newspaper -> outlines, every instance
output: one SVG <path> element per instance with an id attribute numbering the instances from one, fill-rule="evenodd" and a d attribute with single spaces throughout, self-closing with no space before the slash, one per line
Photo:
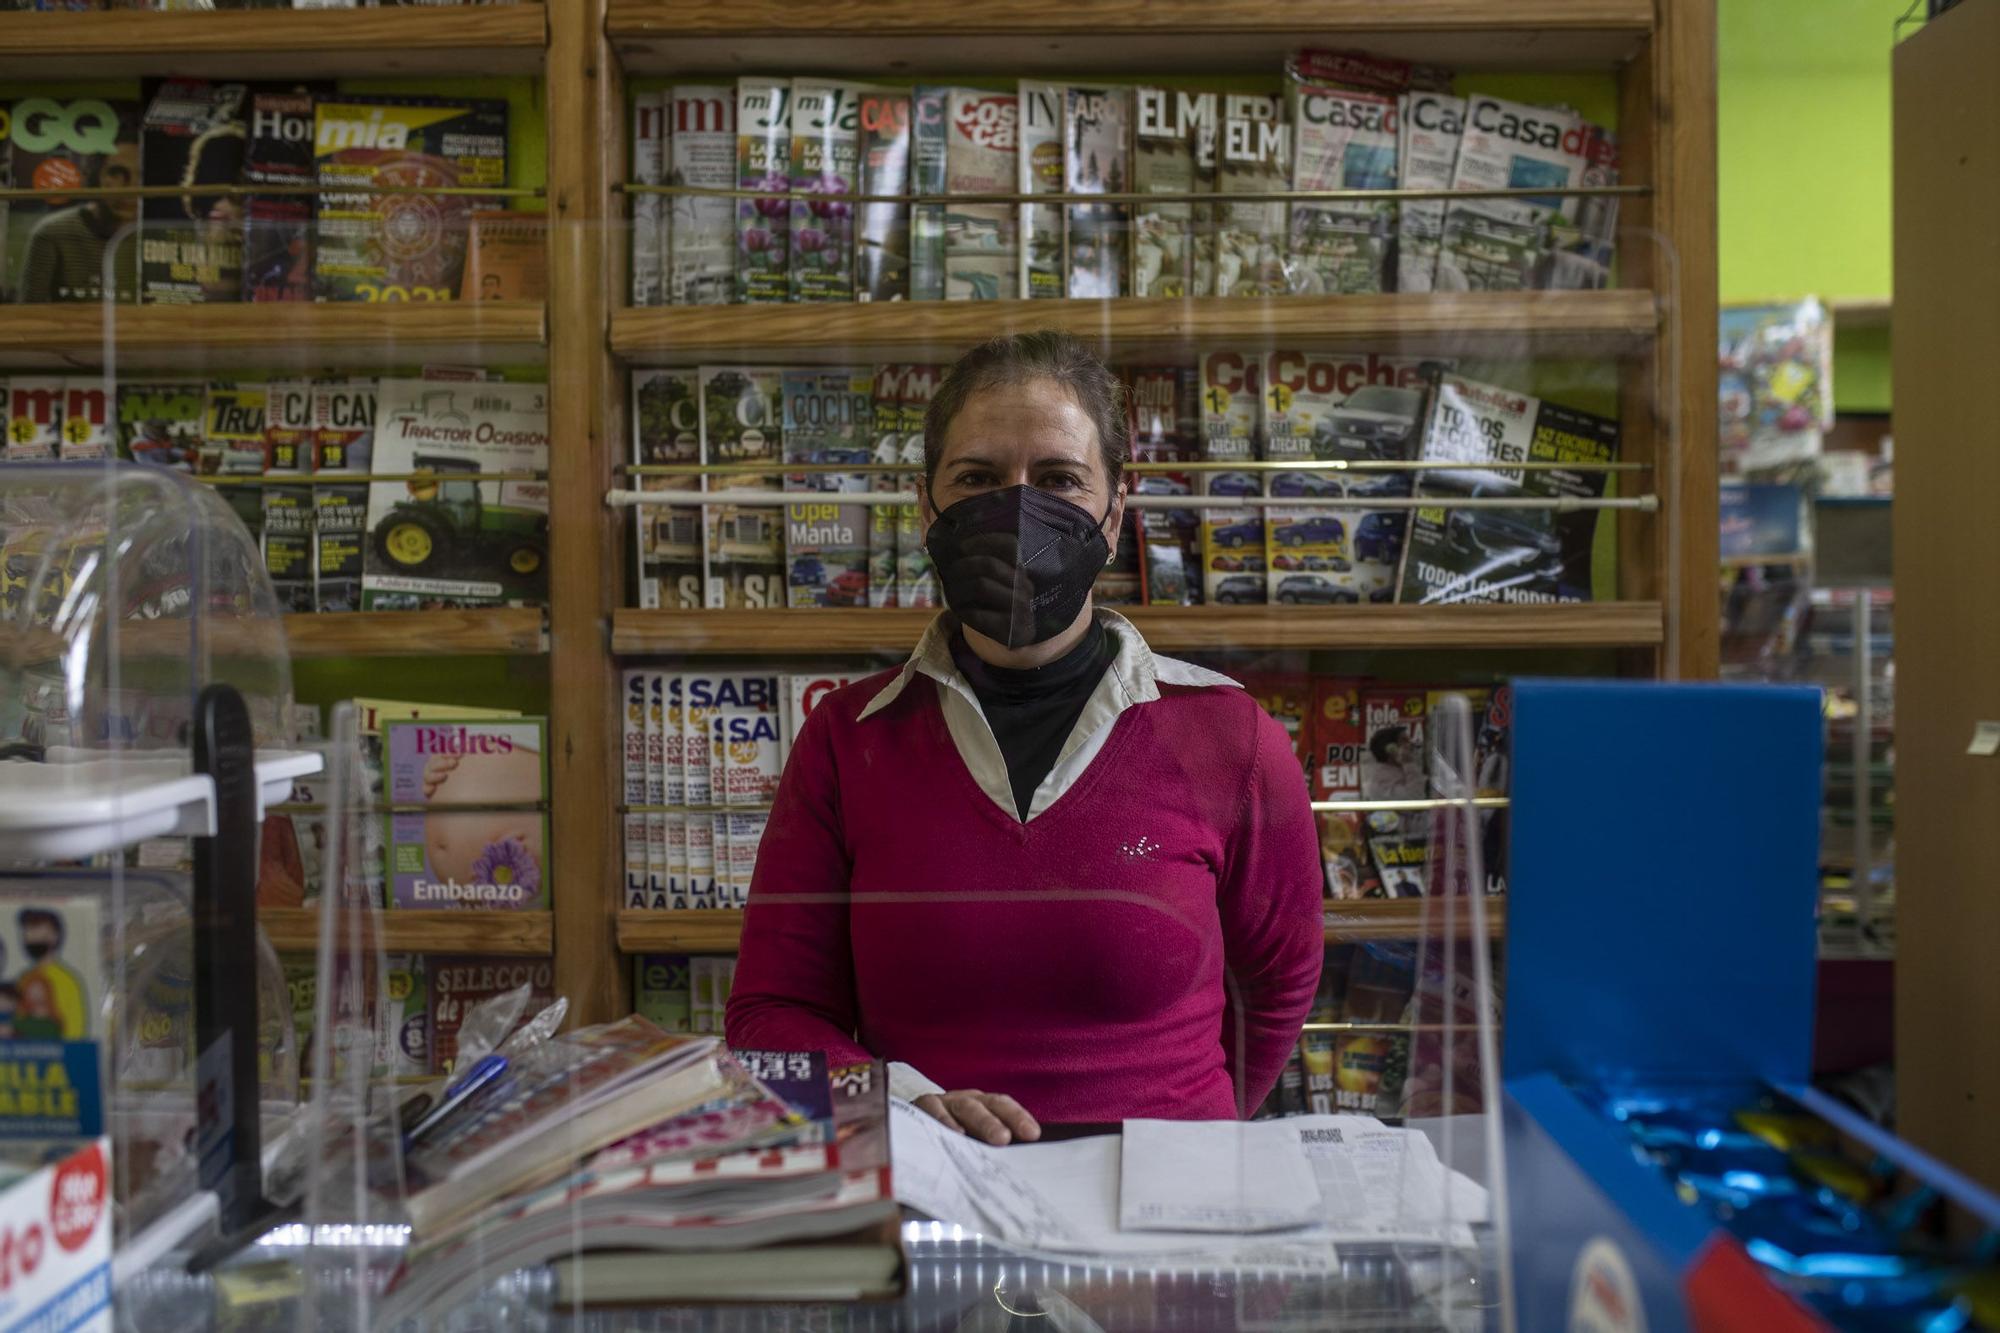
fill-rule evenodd
<path id="1" fill-rule="evenodd" d="M 1388 97 L 1295 83 L 1289 90 L 1293 147 L 1293 187 L 1299 191 L 1394 188 L 1397 184 L 1396 103 Z M 1296 202 L 1290 206 L 1289 284 L 1292 291 L 1310 294 L 1382 292 L 1394 205 L 1387 200 Z"/>
<path id="2" fill-rule="evenodd" d="M 1451 202 L 1446 209 L 1434 287 L 1438 290 L 1517 290 L 1546 286 L 1546 260 L 1552 226 L 1575 219 L 1575 197 L 1555 195 L 1473 199 Z M 1456 189 L 1538 188 L 1566 189 L 1579 183 L 1586 163 L 1588 128 L 1577 113 L 1566 109 L 1536 107 L 1487 96 L 1470 97 L 1451 188 Z"/>
<path id="3" fill-rule="evenodd" d="M 1071 194 L 1119 194 L 1130 192 L 1128 127 L 1131 119 L 1130 89 L 1071 87 L 1065 90 L 1064 135 L 1065 190 Z M 1070 298 L 1105 299 L 1127 296 L 1130 207 L 1122 203 L 1071 203 L 1067 211 L 1067 293 Z"/>
<path id="4" fill-rule="evenodd" d="M 1401 188 L 1440 190 L 1452 187 L 1467 103 L 1463 99 L 1439 93 L 1416 91 L 1403 96 L 1399 117 L 1400 139 L 1399 175 Z M 1433 289 L 1445 209 L 1443 199 L 1404 202 L 1398 221 L 1396 291 L 1427 292 Z"/>
<path id="5" fill-rule="evenodd" d="M 1018 159 L 1019 190 L 1024 194 L 1061 193 L 1064 188 L 1064 86 L 1022 79 L 1019 85 L 1021 137 Z M 1066 250 L 1065 210 L 1058 205 L 1020 205 L 1020 260 L 1019 295 L 1029 299 L 1061 298 L 1065 293 L 1064 257 Z"/>
<path id="6" fill-rule="evenodd" d="M 1133 192 L 1173 194 L 1212 192 L 1215 187 L 1219 101 L 1216 93 L 1143 86 L 1134 91 Z M 1207 296 L 1213 287 L 1212 205 L 1176 201 L 1142 204 L 1137 208 L 1132 235 L 1133 294 L 1142 297 Z"/>
<path id="7" fill-rule="evenodd" d="M 631 305 L 638 307 L 662 305 L 665 293 L 663 246 L 667 236 L 666 197 L 642 192 L 632 196 L 631 277 Z M 673 94 L 657 91 L 639 94 L 634 98 L 631 137 L 630 181 L 636 185 L 660 185 L 664 182 L 668 132 L 668 107 Z"/>
<path id="8" fill-rule="evenodd" d="M 1223 96 L 1217 194 L 1282 192 L 1291 186 L 1292 148 L 1283 99 L 1276 95 L 1230 94 Z M 1288 290 L 1285 276 L 1286 206 L 1283 202 L 1232 203 L 1218 199 L 1214 294 L 1220 296 L 1280 296 Z"/>
<path id="9" fill-rule="evenodd" d="M 791 299 L 789 261 L 791 98 L 791 81 L 745 77 L 737 81 L 737 188 L 768 193 L 736 201 L 736 300 L 743 303 L 782 303 Z"/>
<path id="10" fill-rule="evenodd" d="M 734 296 L 735 202 L 726 197 L 671 196 L 668 210 L 667 245 L 668 252 L 667 299 L 677 305 L 727 304 Z M 665 150 L 665 179 L 674 186 L 728 189 L 736 183 L 735 92 L 728 86 L 683 85 L 673 88 L 670 105 L 672 133 Z"/>

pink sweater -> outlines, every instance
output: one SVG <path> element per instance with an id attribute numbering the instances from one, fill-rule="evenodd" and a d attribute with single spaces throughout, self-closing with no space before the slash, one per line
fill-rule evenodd
<path id="1" fill-rule="evenodd" d="M 1285 732 L 1241 689 L 1160 684 L 1160 698 L 1126 706 L 1080 780 L 1026 824 L 983 792 L 954 745 L 932 680 L 918 675 L 885 709 L 857 716 L 897 675 L 890 671 L 830 694 L 800 729 L 761 844 L 727 1016 L 727 1041 L 738 1048 L 826 1050 L 833 1058 L 902 1060 L 946 1088 L 1008 1093 L 1046 1123 L 1113 1122 L 1129 1117 L 1232 1118 L 1254 1111 L 1276 1081 L 1313 999 L 1323 952 L 1320 851 L 1301 771 Z"/>

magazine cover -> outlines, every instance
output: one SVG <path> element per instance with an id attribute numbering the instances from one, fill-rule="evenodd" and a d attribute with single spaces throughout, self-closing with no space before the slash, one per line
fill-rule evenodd
<path id="1" fill-rule="evenodd" d="M 1441 701 L 1451 695 L 1465 696 L 1470 707 L 1473 732 L 1472 772 L 1468 773 L 1475 797 L 1503 797 L 1508 794 L 1510 753 L 1511 688 L 1504 685 L 1489 689 L 1461 687 L 1428 692 L 1429 716 L 1440 716 Z M 1481 809 L 1476 811 L 1482 855 L 1483 892 L 1490 894 L 1506 892 L 1506 809 Z M 1461 812 L 1449 806 L 1433 813 L 1431 832 L 1433 842 L 1456 836 L 1454 825 Z M 1438 892 L 1465 892 L 1463 883 L 1445 885 L 1441 878 Z M 1442 786 L 1437 795 L 1449 794 Z"/>
<path id="2" fill-rule="evenodd" d="M 936 573 L 930 556 L 923 543 L 918 504 L 897 506 L 898 532 L 897 588 L 895 605 L 906 608 L 937 608 L 941 603 Z M 901 453 L 898 461 L 912 469 L 912 474 L 898 479 L 900 486 L 911 486 L 913 477 L 920 474 L 924 453 L 924 424 L 929 405 L 947 367 L 921 364 L 904 366 L 900 399 Z"/>
<path id="3" fill-rule="evenodd" d="M 868 491 L 873 481 L 869 474 L 803 473 L 786 475 L 785 489 L 826 494 L 829 498 L 791 503 L 785 507 L 785 542 L 787 557 L 787 604 L 793 607 L 868 605 L 871 509 L 886 507 L 836 502 L 831 493 Z M 786 463 L 817 465 L 868 462 L 872 455 L 874 375 L 866 369 L 799 368 L 782 371 L 783 452 Z"/>
<path id="4" fill-rule="evenodd" d="M 1188 194 L 1214 191 L 1217 160 L 1219 102 L 1217 94 L 1162 87 L 1142 87 L 1134 90 L 1132 191 L 1144 194 Z M 1165 201 L 1137 206 L 1132 235 L 1133 294 L 1140 297 L 1209 296 L 1213 280 L 1212 206 L 1188 201 Z"/>
<path id="5" fill-rule="evenodd" d="M 64 395 L 64 380 L 58 376 L 15 375 L 3 381 L 8 396 L 5 449 L 4 459 L 9 462 L 51 460 L 59 456 L 62 433 Z"/>
<path id="6" fill-rule="evenodd" d="M 910 193 L 911 123 L 911 97 L 905 92 L 863 88 L 859 97 L 859 193 L 871 196 L 898 196 Z M 910 207 L 900 202 L 862 203 L 855 255 L 855 299 L 859 301 L 891 301 L 910 298 Z"/>
<path id="7" fill-rule="evenodd" d="M 1317 677 L 1312 682 L 1312 711 L 1309 725 L 1311 798 L 1316 802 L 1361 800 L 1361 766 L 1367 739 L 1361 707 L 1359 683 L 1352 680 Z M 1358 812 L 1334 811 L 1317 814 L 1328 897 L 1342 900 L 1381 896 L 1380 885 L 1366 847 L 1365 822 Z"/>
<path id="8" fill-rule="evenodd" d="M 655 673 L 649 680 L 648 745 L 648 793 L 659 792 L 659 805 L 676 806 L 687 804 L 686 742 L 684 736 L 685 680 L 678 674 Z M 688 828 L 698 817 L 679 812 L 648 816 L 647 833 L 653 878 L 666 886 L 668 908 L 685 908 L 694 904 L 694 895 L 707 887 L 690 876 Z M 657 716 L 661 755 L 657 764 L 652 759 L 651 740 L 656 717 L 651 704 L 654 699 L 663 702 Z"/>
<path id="9" fill-rule="evenodd" d="M 935 198 L 945 194 L 948 179 L 947 158 L 949 143 L 949 88 L 920 86 L 913 90 L 911 108 L 910 191 L 915 196 Z M 935 202 L 913 204 L 910 217 L 911 239 L 910 297 L 914 300 L 944 300 L 946 287 L 945 228 L 946 205 Z"/>
<path id="10" fill-rule="evenodd" d="M 886 363 L 875 367 L 872 388 L 872 463 L 888 465 L 901 461 L 903 440 L 901 394 L 908 367 Z M 868 606 L 877 608 L 896 606 L 899 519 L 898 506 L 874 505 L 869 508 L 869 563 Z M 890 493 L 913 483 L 912 479 L 892 473 L 872 473 L 872 490 Z"/>
<path id="11" fill-rule="evenodd" d="M 1161 463 L 1196 461 L 1202 456 L 1199 372 L 1192 366 L 1129 369 L 1125 374 L 1131 429 L 1131 458 L 1138 462 Z M 1200 511 L 1190 508 L 1131 510 L 1143 603 L 1150 604 L 1193 604 L 1199 600 L 1200 580 L 1193 577 L 1200 561 Z M 1193 497 L 1196 473 L 1187 472 L 1147 472 L 1130 476 L 1129 494 Z"/>
<path id="12" fill-rule="evenodd" d="M 88 1138 L 104 1132 L 105 1111 L 103 1082 L 107 972 L 105 950 L 107 925 L 97 893 L 60 891 L 65 876 L 5 880 L 7 906 L 0 914 L 0 996 L 10 1001 L 0 1016 L 0 1080 L 15 1094 L 0 1099 L 0 1141 Z M 97 886 L 101 876 L 77 876 Z"/>
<path id="13" fill-rule="evenodd" d="M 312 462 L 314 385 L 305 381 L 273 381 L 267 384 L 264 441 L 266 476 L 299 475 L 301 485 L 267 485 L 257 489 L 261 505 L 260 543 L 266 568 L 282 608 L 288 612 L 311 612 L 315 605 L 313 540 L 314 492 L 306 477 Z"/>
<path id="14" fill-rule="evenodd" d="M 1593 557 L 1599 510 L 1558 511 L 1550 501 L 1599 498 L 1604 494 L 1607 473 L 1556 468 L 1530 471 L 1505 467 L 1510 462 L 1599 463 L 1614 461 L 1618 446 L 1617 422 L 1505 388 L 1448 375 L 1442 377 L 1425 431 L 1422 458 L 1467 466 L 1423 473 L 1416 494 L 1442 503 L 1412 510 L 1397 600 L 1411 603 L 1588 601 L 1594 598 Z M 1453 508 L 1450 499 L 1524 499 L 1534 508 Z"/>
<path id="15" fill-rule="evenodd" d="M 689 956 L 684 954 L 642 954 L 634 957 L 634 1010 L 662 1030 L 671 1033 L 691 1032 L 689 1007 L 690 999 Z"/>
<path id="16" fill-rule="evenodd" d="M 703 556 L 702 509 L 692 503 L 686 507 L 644 506 L 632 510 L 638 577 L 638 605 L 643 608 L 696 609 L 703 605 Z M 684 369 L 632 370 L 633 462 L 640 465 L 695 464 L 701 460 L 701 419 L 698 381 Z M 646 476 L 636 479 L 639 490 L 699 492 L 702 482 L 698 476 Z"/>
<path id="17" fill-rule="evenodd" d="M 662 222 L 667 260 L 666 300 L 675 305 L 727 304 L 735 298 L 736 202 L 728 197 L 669 196 Z M 669 185 L 727 190 L 735 187 L 737 179 L 736 89 L 725 85 L 678 85 L 670 93 L 671 134 L 663 145 L 663 175 Z"/>
<path id="18" fill-rule="evenodd" d="M 1615 195 L 1577 198 L 1574 224 L 1565 218 L 1552 224 L 1549 287 L 1557 289 L 1601 290 L 1610 284 L 1610 269 L 1615 256 L 1619 201 Z M 1617 136 L 1603 128 L 1586 122 L 1585 165 L 1578 183 L 1590 187 L 1616 186 L 1620 177 L 1620 151 Z"/>
<path id="19" fill-rule="evenodd" d="M 830 693 L 862 678 L 861 676 L 829 673 L 794 672 L 781 677 L 783 692 L 781 708 L 783 747 L 787 755 L 808 717 Z"/>
<path id="20" fill-rule="evenodd" d="M 1065 89 L 1065 187 L 1070 194 L 1123 194 L 1131 191 L 1130 152 L 1131 89 L 1071 87 Z M 1129 295 L 1130 206 L 1121 202 L 1068 205 L 1068 295 L 1073 298 L 1113 298 Z"/>
<path id="21" fill-rule="evenodd" d="M 198 380 L 120 383 L 117 390 L 117 448 L 119 458 L 192 473 L 201 449 L 202 417 L 205 401 L 205 385 Z"/>
<path id="22" fill-rule="evenodd" d="M 668 805 L 665 764 L 667 700 L 670 677 L 663 671 L 647 670 L 643 678 L 642 786 L 643 800 L 651 806 Z M 670 861 L 667 825 L 672 817 L 663 812 L 647 812 L 643 822 L 645 907 L 654 910 L 686 906 L 684 884 L 673 872 Z"/>
<path id="23" fill-rule="evenodd" d="M 1063 85 L 1022 79 L 1019 84 L 1020 142 L 1017 156 L 1019 191 L 1026 194 L 1056 194 L 1065 190 L 1064 116 L 1065 92 Z M 1020 248 L 1019 296 L 1030 299 L 1062 298 L 1066 290 L 1064 273 L 1065 215 L 1061 205 L 1020 204 Z"/>
<path id="24" fill-rule="evenodd" d="M 782 432 L 781 371 L 768 367 L 702 367 L 699 371 L 703 463 L 734 465 L 772 463 L 773 473 L 709 477 L 710 492 L 781 490 Z M 705 512 L 705 600 L 710 609 L 774 608 L 785 605 L 784 512 L 776 505 L 710 503 Z"/>
<path id="25" fill-rule="evenodd" d="M 856 206 L 849 200 L 800 198 L 804 195 L 846 195 L 855 193 L 860 173 L 860 88 L 855 84 L 811 79 L 794 80 L 791 111 L 789 237 L 791 299 L 801 302 L 846 302 L 854 300 L 855 236 Z"/>
<path id="26" fill-rule="evenodd" d="M 768 713 L 775 719 L 780 715 L 781 695 L 777 676 L 749 673 L 714 673 L 682 676 L 681 734 L 683 743 L 686 804 L 693 807 L 726 805 L 729 755 L 717 753 L 714 744 L 714 720 L 722 713 Z M 699 908 L 720 906 L 718 885 L 731 874 L 728 815 L 690 814 L 686 820 L 690 905 Z"/>
<path id="27" fill-rule="evenodd" d="M 266 383 L 265 452 L 268 474 L 303 474 L 311 471 L 313 464 L 313 420 L 315 385 L 306 380 L 274 380 Z"/>
<path id="28" fill-rule="evenodd" d="M 946 189 L 947 194 L 1012 194 L 1018 189 L 1018 95 L 957 87 L 950 89 L 947 104 Z M 1018 214 L 1011 203 L 948 203 L 944 220 L 945 300 L 1010 300 L 1018 294 Z"/>
<path id="29" fill-rule="evenodd" d="M 319 611 L 357 611 L 361 609 L 361 579 L 364 572 L 369 488 L 366 482 L 314 485 L 314 553 L 315 609 Z M 315 386 L 313 405 L 313 469 L 315 477 L 368 472 L 372 464 L 377 381 L 369 378 L 339 382 L 322 382 Z"/>
<path id="30" fill-rule="evenodd" d="M 1225 94 L 1222 99 L 1221 143 L 1216 191 L 1218 195 L 1267 193 L 1291 188 L 1292 141 L 1283 99 L 1277 95 Z M 1228 202 L 1220 198 L 1216 206 L 1215 296 L 1280 296 L 1289 290 L 1285 271 L 1286 205 L 1281 201 Z"/>
<path id="31" fill-rule="evenodd" d="M 140 183 L 142 106 L 136 101 L 99 97 L 21 96 L 6 107 L 6 183 L 13 188 L 45 191 L 32 198 L 14 199 L 0 214 L 5 224 L 4 245 L 0 245 L 0 298 L 33 303 L 102 300 L 104 252 L 123 226 L 138 221 L 140 198 L 131 195 L 78 197 L 61 193 L 64 189 L 125 187 Z M 117 302 L 128 303 L 138 300 L 139 238 L 136 228 L 119 239 L 112 263 Z"/>
<path id="32" fill-rule="evenodd" d="M 622 801 L 629 806 L 648 803 L 647 671 L 630 668 L 621 674 Z M 628 812 L 621 816 L 623 855 L 623 891 L 620 903 L 625 910 L 644 910 L 650 905 L 648 870 L 647 814 Z"/>
<path id="33" fill-rule="evenodd" d="M 309 194 L 251 195 L 244 198 L 241 299 L 252 302 L 312 300 L 313 200 Z M 315 183 L 313 91 L 252 90 L 248 99 L 248 132 L 242 164 L 242 183 L 249 185 L 309 186 Z"/>
<path id="34" fill-rule="evenodd" d="M 1438 290 L 1518 290 L 1545 286 L 1551 227 L 1575 216 L 1576 198 L 1554 194 L 1545 196 L 1492 198 L 1451 201 L 1446 210 L 1434 286 Z M 1452 189 L 1565 188 L 1579 184 L 1586 162 L 1588 130 L 1578 113 L 1564 109 L 1535 107 L 1486 96 L 1469 98 L 1452 184 Z"/>
<path id="35" fill-rule="evenodd" d="M 744 709 L 719 709 L 712 720 L 711 747 L 713 772 L 721 777 L 717 804 L 767 806 L 774 800 L 784 758 L 780 732 L 780 714 L 775 711 Z"/>
<path id="36" fill-rule="evenodd" d="M 384 728 L 384 804 L 389 806 L 389 906 L 428 909 L 543 910 L 550 904 L 547 820 L 546 721 L 532 718 L 504 721 L 389 721 Z"/>
<path id="37" fill-rule="evenodd" d="M 428 1045 L 431 1074 L 451 1073 L 457 1059 L 459 1031 L 468 1011 L 485 1001 L 523 986 L 529 987 L 528 1013 L 537 1013 L 555 1000 L 552 959 L 451 955 L 442 955 L 429 958 L 431 1005 Z"/>
<path id="38" fill-rule="evenodd" d="M 1301 672 L 1261 671 L 1239 674 L 1241 685 L 1284 730 L 1298 763 L 1302 786 L 1307 783 L 1311 739 L 1309 726 L 1312 703 L 1312 680 Z"/>
<path id="39" fill-rule="evenodd" d="M 1200 412 L 1203 461 L 1256 461 L 1262 410 L 1261 358 L 1255 353 L 1220 349 L 1202 355 Z M 1263 511 L 1253 508 L 1217 508 L 1200 510 L 1203 598 L 1210 603 L 1263 603 L 1266 597 Z M 1214 471 L 1200 474 L 1204 495 L 1247 497 L 1263 495 L 1263 482 L 1258 471 Z"/>
<path id="40" fill-rule="evenodd" d="M 750 887 L 754 877 L 756 859 L 769 818 L 765 812 L 732 811 L 725 816 L 729 849 L 729 900 L 721 905 L 740 910 L 746 907 Z M 728 959 L 721 999 L 726 1006 L 728 986 L 734 975 L 734 959 Z"/>
<path id="41" fill-rule="evenodd" d="M 1360 798 L 1371 801 L 1416 800 L 1430 796 L 1426 768 L 1428 694 L 1422 689 L 1364 689 L 1360 694 L 1364 748 L 1360 758 Z M 1421 896 L 1425 891 L 1429 820 L 1428 811 L 1377 811 L 1366 816 L 1369 848 L 1383 896 L 1393 898 Z"/>
<path id="42" fill-rule="evenodd" d="M 666 196 L 641 192 L 631 196 L 630 305 L 637 307 L 662 305 L 665 295 L 663 244 L 666 238 Z M 655 91 L 638 93 L 633 98 L 630 138 L 631 156 L 628 181 L 635 185 L 663 185 L 667 160 L 668 104 L 673 94 Z"/>
<path id="43" fill-rule="evenodd" d="M 1361 353 L 1327 354 L 1280 350 L 1266 356 L 1264 434 L 1267 458 L 1324 461 L 1391 461 L 1414 458 L 1428 367 L 1437 364 L 1420 358 Z M 1388 602 L 1393 597 L 1407 516 L 1406 511 L 1357 508 L 1350 502 L 1410 494 L 1407 474 L 1359 473 L 1345 475 L 1319 470 L 1270 474 L 1271 495 L 1319 501 L 1312 509 L 1268 510 L 1271 598 L 1288 603 Z"/>
<path id="44" fill-rule="evenodd" d="M 491 210 L 472 213 L 469 218 L 466 257 L 458 297 L 463 300 L 545 301 L 547 294 L 548 215 L 538 212 Z"/>
<path id="45" fill-rule="evenodd" d="M 243 215 L 241 198 L 196 193 L 194 186 L 236 185 L 242 180 L 248 128 L 246 113 L 247 87 L 241 83 L 214 83 L 197 79 L 168 79 L 158 86 L 147 109 L 142 132 L 142 185 L 189 192 L 147 197 L 141 201 L 141 297 L 148 304 L 183 304 L 240 300 L 242 284 Z"/>
<path id="46" fill-rule="evenodd" d="M 207 386 L 204 425 L 204 442 L 197 471 L 204 475 L 261 475 L 266 471 L 268 460 L 265 449 L 267 390 L 265 384 L 212 381 Z"/>
<path id="47" fill-rule="evenodd" d="M 1394 189 L 1398 182 L 1396 102 L 1389 97 L 1295 83 L 1289 91 L 1293 146 L 1293 185 L 1296 190 Z M 1309 295 L 1383 292 L 1396 206 L 1386 200 L 1297 202 L 1291 205 L 1289 240 L 1291 290 Z"/>
<path id="48" fill-rule="evenodd" d="M 470 213 L 497 203 L 466 195 L 360 193 L 352 187 L 467 188 L 507 186 L 509 112 L 505 100 L 342 96 L 315 102 L 315 156 L 318 180 L 318 243 L 314 257 L 315 299 L 333 301 L 454 300 L 460 287 Z"/>
<path id="49" fill-rule="evenodd" d="M 1404 95 L 1400 109 L 1399 179 L 1403 189 L 1444 190 L 1452 187 L 1466 110 L 1465 99 L 1442 93 L 1414 91 Z M 1397 253 L 1395 290 L 1409 292 L 1433 291 L 1445 209 L 1443 200 L 1420 200 L 1403 203 L 1397 221 Z"/>
<path id="50" fill-rule="evenodd" d="M 792 86 L 789 80 L 739 78 L 736 88 L 737 127 L 736 184 L 738 189 L 772 192 L 761 197 L 736 200 L 736 301 L 747 303 L 782 303 L 791 299 L 789 250 L 791 123 Z"/>
<path id="51" fill-rule="evenodd" d="M 372 465 L 387 474 L 426 474 L 417 480 L 371 482 L 367 514 L 368 541 L 363 577 L 363 609 L 409 609 L 434 606 L 541 605 L 547 601 L 548 486 L 546 477 L 549 433 L 546 385 L 387 379 L 380 382 Z M 505 473 L 514 479 L 483 481 L 482 473 Z"/>
<path id="52" fill-rule="evenodd" d="M 63 382 L 62 426 L 58 456 L 66 461 L 105 459 L 115 452 L 115 437 L 112 425 L 110 397 L 104 378 L 93 376 L 67 376 Z"/>

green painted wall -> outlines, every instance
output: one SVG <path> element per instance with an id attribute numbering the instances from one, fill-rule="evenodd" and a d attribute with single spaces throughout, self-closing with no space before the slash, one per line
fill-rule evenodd
<path id="1" fill-rule="evenodd" d="M 1724 304 L 1815 295 L 1826 299 L 1887 297 L 1891 292 L 1890 56 L 1896 19 L 1909 7 L 1908 0 L 1718 0 L 1718 195 L 1720 296 Z M 1835 405 L 1850 412 L 1888 409 L 1888 335 L 1880 330 L 1856 332 L 1836 340 Z"/>

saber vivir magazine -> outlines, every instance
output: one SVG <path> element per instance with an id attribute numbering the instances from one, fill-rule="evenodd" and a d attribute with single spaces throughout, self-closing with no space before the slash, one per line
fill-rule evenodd
<path id="1" fill-rule="evenodd" d="M 371 482 L 367 514 L 368 542 L 362 580 L 364 609 L 408 609 L 457 606 L 545 604 L 547 599 L 548 443 L 547 386 L 536 384 L 387 379 L 380 381 L 372 464 L 378 473 L 412 478 Z M 482 480 L 491 473 L 504 473 L 508 479 Z"/>
<path id="2" fill-rule="evenodd" d="M 1528 470 L 1506 466 L 1518 462 L 1603 464 L 1616 460 L 1619 433 L 1618 422 L 1500 386 L 1444 375 L 1438 385 L 1425 431 L 1422 459 L 1465 465 L 1423 473 L 1416 494 L 1441 502 L 1412 511 L 1397 600 L 1412 603 L 1492 602 L 1537 603 L 1592 600 L 1597 594 L 1592 568 L 1599 510 L 1558 511 L 1555 503 L 1565 499 L 1595 500 L 1604 496 L 1607 473 L 1553 468 Z M 1448 502 L 1459 498 L 1524 500 L 1522 508 L 1454 507 Z"/>
<path id="3" fill-rule="evenodd" d="M 390 808 L 389 863 L 390 906 L 429 909 L 472 908 L 521 911 L 547 909 L 550 899 L 547 816 L 546 723 L 542 718 L 466 721 L 436 720 L 392 721 L 385 725 L 384 799 Z"/>

